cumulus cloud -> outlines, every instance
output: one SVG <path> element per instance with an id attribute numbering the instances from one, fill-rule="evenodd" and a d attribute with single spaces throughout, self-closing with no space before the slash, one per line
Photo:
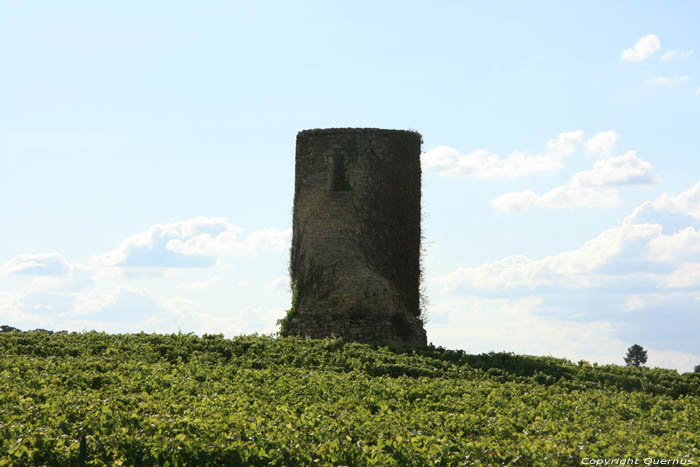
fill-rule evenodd
<path id="1" fill-rule="evenodd" d="M 610 130 L 608 131 L 600 132 L 586 142 L 585 146 L 587 153 L 598 154 L 605 156 L 610 156 L 617 140 L 617 132 Z"/>
<path id="2" fill-rule="evenodd" d="M 691 263 L 684 263 L 677 267 L 665 280 L 665 285 L 669 288 L 698 288 L 700 285 L 700 262 L 693 262 Z M 695 245 L 695 253 L 697 256 L 697 249 L 698 245 Z M 700 301 L 699 303 L 696 305 L 700 305 Z"/>
<path id="3" fill-rule="evenodd" d="M 14 310 L 18 308 L 18 295 L 15 293 L 7 291 L 2 291 L 4 292 L 0 292 L 0 311 L 5 313 L 11 310 Z"/>
<path id="4" fill-rule="evenodd" d="M 576 173 L 567 184 L 557 187 L 541 195 L 536 194 L 531 190 L 506 193 L 491 200 L 491 206 L 505 213 L 522 212 L 534 207 L 539 207 L 549 209 L 560 209 L 576 207 L 593 208 L 610 208 L 618 206 L 621 202 L 617 190 L 609 187 L 625 185 L 647 185 L 655 183 L 657 179 L 651 163 L 638 159 L 635 151 L 629 151 L 623 155 L 609 158 L 595 163 L 592 170 Z"/>
<path id="5" fill-rule="evenodd" d="M 194 235 L 187 238 L 174 238 L 165 245 L 169 250 L 180 255 L 191 256 L 219 257 L 229 255 L 256 255 L 265 250 L 274 250 L 281 251 L 288 247 L 291 241 L 291 229 L 283 230 L 272 228 L 267 228 L 252 233 L 244 240 L 229 232 L 225 232 L 215 236 L 207 235 Z"/>
<path id="6" fill-rule="evenodd" d="M 206 280 L 189 282 L 180 284 L 180 287 L 192 289 L 207 289 L 212 287 L 218 283 L 223 279 L 223 276 L 217 275 Z"/>
<path id="7" fill-rule="evenodd" d="M 435 171 L 446 177 L 459 177 L 489 180 L 500 179 L 513 179 L 525 177 L 530 175 L 555 171 L 562 166 L 562 159 L 572 155 L 583 142 L 583 132 L 579 130 L 561 133 L 555 138 L 546 143 L 547 150 L 542 154 L 533 155 L 520 151 L 514 151 L 505 157 L 480 149 L 467 154 L 461 154 L 455 149 L 445 146 L 438 146 L 422 154 L 422 168 L 427 171 Z"/>
<path id="8" fill-rule="evenodd" d="M 0 292 L 0 311 L 6 322 L 21 329 L 43 328 L 47 329 L 77 331 L 93 329 L 110 332 L 153 332 L 166 333 L 170 332 L 223 333 L 230 337 L 237 335 L 257 332 L 274 333 L 277 329 L 276 322 L 284 313 L 282 307 L 246 307 L 239 309 L 227 309 L 215 312 L 209 311 L 200 303 L 189 298 L 178 296 L 158 296 L 144 288 L 121 287 L 83 292 L 66 292 L 44 291 L 29 288 L 16 292 Z"/>
<path id="9" fill-rule="evenodd" d="M 650 367 L 672 368 L 676 369 L 681 373 L 689 373 L 694 371 L 694 367 L 700 359 L 698 355 L 693 353 L 676 351 L 676 350 L 661 349 L 649 347 L 647 348 L 648 354 L 648 360 L 646 365 Z"/>
<path id="10" fill-rule="evenodd" d="M 654 168 L 652 164 L 648 162 L 640 160 L 635 151 L 631 150 L 622 155 L 610 158 L 595 163 L 592 170 L 577 173 L 572 177 L 571 185 L 575 187 L 602 186 L 631 185 L 649 185 L 657 182 L 657 177 L 654 172 Z"/>
<path id="11" fill-rule="evenodd" d="M 218 258 L 229 255 L 247 255 L 254 256 L 265 250 L 282 250 L 288 246 L 291 236 L 291 229 L 283 230 L 272 228 L 265 229 L 251 233 L 246 239 L 241 237 L 242 229 L 227 222 L 222 218 L 197 217 L 189 220 L 168 224 L 156 224 L 146 231 L 127 238 L 118 248 L 92 258 L 96 264 L 114 267 L 143 267 L 147 268 L 162 267 L 212 267 Z"/>
<path id="12" fill-rule="evenodd" d="M 163 312 L 164 310 L 158 300 L 145 289 L 140 288 L 118 287 L 120 288 L 104 291 L 92 291 L 88 293 L 75 295 L 75 300 L 69 314 L 72 318 L 79 317 L 95 322 L 117 321 L 137 324 L 155 313 Z"/>
<path id="13" fill-rule="evenodd" d="M 265 282 L 265 286 L 268 290 L 272 291 L 285 292 L 289 291 L 290 285 L 289 286 L 290 281 L 289 276 L 281 276 L 271 280 Z"/>
<path id="14" fill-rule="evenodd" d="M 106 290 L 92 290 L 84 292 L 71 292 L 30 288 L 15 293 L 10 308 L 2 312 L 11 314 L 17 326 L 31 329 L 31 323 L 51 329 L 81 330 L 86 329 L 97 329 L 117 331 L 127 330 L 134 332 L 144 330 L 143 323 L 155 314 L 167 312 L 161 300 L 144 289 L 124 287 Z"/>
<path id="15" fill-rule="evenodd" d="M 582 130 L 577 130 L 573 131 L 560 133 L 556 138 L 547 142 L 547 154 L 563 157 L 569 156 L 575 153 L 576 150 L 583 140 L 583 134 Z"/>
<path id="16" fill-rule="evenodd" d="M 62 255 L 58 253 L 28 253 L 15 256 L 0 266 L 0 274 L 22 276 L 32 279 L 32 288 L 42 289 L 71 290 L 80 290 L 94 283 L 94 273 L 90 268 L 80 265 L 71 263 Z"/>
<path id="17" fill-rule="evenodd" d="M 663 225 L 665 232 L 674 232 L 690 226 L 697 226 L 700 219 L 700 183 L 697 184 L 676 196 L 669 195 L 665 193 L 661 195 L 654 201 L 646 201 L 636 208 L 624 221 L 624 223 L 654 223 Z"/>
<path id="18" fill-rule="evenodd" d="M 67 275 L 57 276 L 38 276 L 32 279 L 32 287 L 39 289 L 49 289 L 65 291 L 78 291 L 87 288 L 95 283 L 95 272 L 91 268 L 76 264 L 71 264 L 70 271 Z"/>
<path id="19" fill-rule="evenodd" d="M 63 255 L 56 253 L 29 253 L 16 256 L 0 266 L 0 273 L 5 274 L 16 274 L 38 276 L 64 276 L 70 274 L 72 266 Z"/>
<path id="20" fill-rule="evenodd" d="M 493 208 L 505 213 L 509 213 L 526 212 L 531 208 L 538 205 L 542 197 L 529 189 L 518 192 L 511 192 L 503 194 L 491 200 L 490 203 Z"/>
<path id="21" fill-rule="evenodd" d="M 135 331 L 144 330 L 143 322 L 155 313 L 160 313 L 164 311 L 156 299 L 145 290 L 121 287 L 116 289 L 101 291 L 76 292 L 56 290 L 43 290 L 30 287 L 14 293 L 12 298 L 4 304 L 7 308 L 1 309 L 2 313 L 13 325 L 22 329 L 30 329 L 38 327 L 57 330 L 69 330 L 98 329 L 112 331 Z"/>
<path id="22" fill-rule="evenodd" d="M 513 305 L 535 297 L 537 301 L 529 302 L 529 313 L 544 326 L 565 319 L 577 321 L 582 326 L 595 322 L 609 322 L 610 328 L 605 331 L 611 342 L 619 340 L 618 335 L 632 336 L 643 345 L 653 348 L 659 354 L 651 364 L 669 366 L 690 372 L 688 362 L 692 357 L 700 361 L 695 331 L 700 325 L 700 210 L 700 184 L 676 195 L 665 194 L 641 205 L 617 227 L 606 230 L 577 248 L 541 258 L 515 255 L 477 266 L 462 267 L 430 279 L 433 289 L 446 296 L 467 296 L 474 300 L 506 300 Z M 449 322 L 445 329 L 456 326 L 457 317 L 435 323 Z M 621 352 L 632 343 L 626 342 Z"/>
<path id="23" fill-rule="evenodd" d="M 653 77 L 644 81 L 643 85 L 647 86 L 651 86 L 655 85 L 660 86 L 670 86 L 684 83 L 689 82 L 691 78 L 687 75 L 677 77 L 657 76 Z"/>
<path id="24" fill-rule="evenodd" d="M 598 208 L 605 209 L 618 206 L 621 202 L 618 192 L 613 189 L 604 189 L 589 187 L 578 187 L 568 184 L 555 188 L 541 195 L 537 194 L 529 189 L 518 192 L 511 192 L 503 194 L 491 200 L 491 206 L 504 213 L 512 213 L 525 212 L 534 207 L 549 209 L 582 208 Z"/>
<path id="25" fill-rule="evenodd" d="M 661 226 L 650 224 L 625 224 L 619 227 L 606 230 L 577 249 L 535 260 L 523 255 L 514 255 L 492 263 L 488 263 L 475 267 L 465 267 L 435 278 L 434 282 L 448 293 L 459 289 L 472 293 L 488 293 L 508 291 L 528 292 L 540 287 L 575 288 L 598 286 L 601 282 L 601 275 L 607 275 L 615 269 L 621 259 L 626 262 L 632 261 L 639 265 L 646 259 L 642 254 L 647 243 L 661 234 Z"/>
<path id="26" fill-rule="evenodd" d="M 639 39 L 632 48 L 625 49 L 621 53 L 621 57 L 623 61 L 634 62 L 640 62 L 651 56 L 660 49 L 660 40 L 656 35 L 651 34 Z"/>
<path id="27" fill-rule="evenodd" d="M 504 298 L 477 298 L 445 300 L 430 306 L 431 320 L 426 327 L 430 339 L 447 347 L 467 349 L 471 354 L 493 351 L 507 351 L 530 355 L 550 355 L 575 361 L 584 360 L 605 363 L 620 363 L 626 349 L 629 345 L 617 338 L 614 327 L 610 322 L 603 319 L 586 322 L 567 320 L 561 317 L 544 315 L 541 311 L 546 304 L 542 297 L 534 296 L 514 299 Z"/>
<path id="28" fill-rule="evenodd" d="M 622 306 L 623 311 L 633 312 L 633 311 L 644 308 L 645 302 L 644 297 L 637 295 L 632 295 L 624 297 L 623 308 Z"/>
<path id="29" fill-rule="evenodd" d="M 663 61 L 668 61 L 677 58 L 685 57 L 691 55 L 693 52 L 693 50 L 681 51 L 671 50 L 667 50 L 661 57 Z"/>
<path id="30" fill-rule="evenodd" d="M 459 289 L 472 293 L 488 293 L 508 291 L 526 292 L 552 286 L 568 288 L 599 287 L 617 277 L 632 276 L 638 281 L 643 274 L 649 279 L 644 285 L 653 284 L 658 287 L 682 287 L 698 284 L 697 274 L 700 263 L 700 231 L 689 228 L 678 233 L 669 235 L 663 234 L 663 226 L 656 224 L 628 224 L 605 231 L 576 249 L 535 260 L 522 255 L 515 255 L 493 262 L 474 267 L 464 267 L 433 279 L 434 283 L 442 287 L 443 291 L 451 292 Z M 659 274 L 659 271 L 667 271 L 668 267 L 656 263 L 670 263 L 672 274 Z"/>
<path id="31" fill-rule="evenodd" d="M 16 275 L 15 283 L 29 284 L 13 291 L 0 290 L 0 313 L 8 324 L 24 329 L 36 328 L 77 330 L 96 329 L 111 332 L 173 332 L 179 329 L 197 332 L 225 332 L 231 335 L 256 332 L 275 332 L 276 324 L 289 300 L 287 287 L 281 287 L 281 281 L 276 280 L 260 285 L 263 296 L 256 299 L 261 307 L 239 310 L 221 309 L 219 300 L 200 292 L 196 294 L 205 304 L 167 291 L 163 296 L 154 294 L 149 289 L 136 287 L 137 282 L 168 291 L 167 283 L 175 283 L 182 294 L 193 294 L 193 290 L 212 289 L 222 282 L 232 268 L 222 262 L 213 269 L 196 271 L 181 269 L 156 269 L 181 266 L 212 265 L 227 255 L 243 255 L 254 256 L 269 250 L 287 251 L 292 230 L 262 229 L 243 236 L 241 230 L 222 219 L 196 218 L 188 221 L 154 226 L 146 231 L 128 238 L 116 249 L 94 258 L 94 265 L 90 267 L 70 263 L 63 255 L 36 253 L 18 255 L 0 265 L 0 275 Z M 159 273 L 155 275 L 142 275 L 143 271 Z M 248 282 L 239 280 L 238 285 L 247 286 Z M 223 289 L 211 291 L 219 296 Z M 135 277 L 128 274 L 133 271 L 138 273 Z M 154 279 L 166 280 L 159 284 Z M 205 303 L 213 310 L 208 312 Z M 254 297 L 255 292 L 245 292 Z"/>
<path id="32" fill-rule="evenodd" d="M 511 256 L 495 262 L 473 267 L 459 268 L 434 280 L 446 291 L 453 291 L 461 288 L 473 292 L 477 291 L 488 292 L 513 290 L 528 291 L 544 286 L 569 287 L 586 287 L 599 286 L 612 278 L 633 275 L 639 280 L 639 275 L 645 275 L 655 287 L 674 288 L 700 285 L 700 233 L 700 228 L 689 226 L 677 231 L 667 232 L 666 226 L 650 222 L 652 218 L 640 215 L 650 205 L 659 210 L 666 208 L 677 209 L 688 201 L 699 188 L 695 187 L 675 197 L 664 195 L 655 201 L 641 206 L 618 227 L 606 230 L 577 249 L 535 260 L 522 255 Z M 688 222 L 697 223 L 695 216 L 687 216 Z M 660 272 L 671 271 L 671 275 Z M 688 207 L 690 213 L 695 207 Z M 656 220 L 664 220 L 659 215 Z"/>
<path id="33" fill-rule="evenodd" d="M 692 227 L 688 227 L 668 235 L 660 235 L 649 242 L 649 251 L 652 258 L 657 261 L 668 262 L 695 261 L 700 261 L 700 230 L 697 230 Z"/>

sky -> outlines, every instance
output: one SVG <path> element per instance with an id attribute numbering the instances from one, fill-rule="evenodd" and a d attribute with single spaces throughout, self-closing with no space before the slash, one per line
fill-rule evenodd
<path id="1" fill-rule="evenodd" d="M 418 130 L 423 136 L 422 183 L 428 342 L 473 353 L 500 351 L 620 364 L 629 346 L 639 344 L 649 351 L 647 366 L 690 371 L 700 363 L 700 38 L 698 2 L 608 1 L 262 2 L 67 2 L 2 2 L 0 12 L 0 323 L 26 329 L 122 332 L 271 334 L 290 305 L 288 265 L 291 231 L 296 133 L 308 128 L 365 127 Z"/>

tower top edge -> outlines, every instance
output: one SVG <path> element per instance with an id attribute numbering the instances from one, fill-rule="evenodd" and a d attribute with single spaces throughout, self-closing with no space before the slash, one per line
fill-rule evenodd
<path id="1" fill-rule="evenodd" d="M 417 131 L 413 130 L 383 129 L 377 128 L 327 128 L 321 129 L 316 128 L 298 131 L 297 138 L 309 136 L 338 135 L 373 135 L 371 134 L 392 135 L 396 136 L 401 135 L 409 136 L 409 135 L 421 138 L 421 134 Z"/>

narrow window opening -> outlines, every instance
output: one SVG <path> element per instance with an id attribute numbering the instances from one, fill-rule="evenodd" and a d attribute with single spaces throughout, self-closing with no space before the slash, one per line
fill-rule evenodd
<path id="1" fill-rule="evenodd" d="M 330 180 L 329 180 L 330 191 L 344 191 L 349 190 L 348 174 L 344 156 L 337 154 L 328 159 L 330 163 L 329 172 Z"/>

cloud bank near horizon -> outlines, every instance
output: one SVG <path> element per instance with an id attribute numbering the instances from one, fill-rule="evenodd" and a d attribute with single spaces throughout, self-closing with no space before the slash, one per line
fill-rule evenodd
<path id="1" fill-rule="evenodd" d="M 477 266 L 465 267 L 429 279 L 429 285 L 439 290 L 443 296 L 484 307 L 494 308 L 499 313 L 528 317 L 528 339 L 549 339 L 547 329 L 557 325 L 565 336 L 581 328 L 597 329 L 599 348 L 608 350 L 593 354 L 606 361 L 618 356 L 629 338 L 664 352 L 666 363 L 675 357 L 676 367 L 692 371 L 691 357 L 699 361 L 694 333 L 700 326 L 700 182 L 689 189 L 676 195 L 664 194 L 639 206 L 616 227 L 604 231 L 578 248 L 538 259 L 517 255 Z M 449 327 L 472 329 L 455 310 L 447 313 L 442 331 L 449 336 Z M 579 344 L 561 345 L 563 355 L 591 355 L 580 348 L 590 341 L 575 339 Z M 681 328 L 668 323 L 686 323 Z M 673 349 L 668 349 L 668 342 L 673 342 Z M 473 329 L 477 336 L 483 330 Z"/>

